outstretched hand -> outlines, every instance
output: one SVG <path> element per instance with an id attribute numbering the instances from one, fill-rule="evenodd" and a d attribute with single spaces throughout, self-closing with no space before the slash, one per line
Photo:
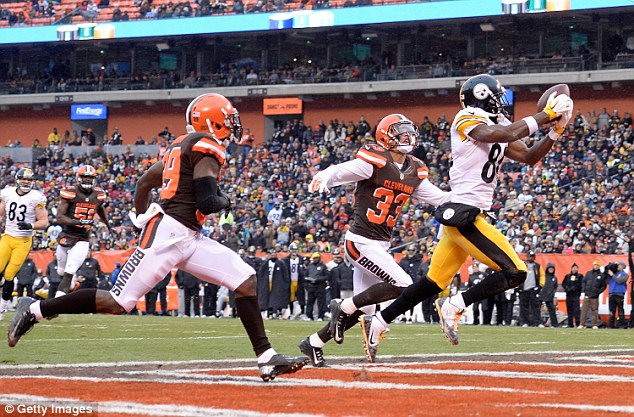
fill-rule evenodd
<path id="1" fill-rule="evenodd" d="M 329 194 L 327 193 L 331 192 L 327 186 L 327 180 L 322 177 L 318 174 L 314 176 L 310 184 L 309 185 L 309 192 L 314 193 L 316 192 Z"/>

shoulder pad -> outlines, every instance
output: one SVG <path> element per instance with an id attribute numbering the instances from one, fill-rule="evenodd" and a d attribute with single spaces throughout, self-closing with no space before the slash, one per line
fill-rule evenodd
<path id="1" fill-rule="evenodd" d="M 488 125 L 489 121 L 489 114 L 483 110 L 478 108 L 469 107 L 469 108 L 461 110 L 456 116 L 453 123 L 453 126 L 459 135 L 462 141 L 466 141 L 468 132 L 476 126 L 481 124 Z"/>
<path id="2" fill-rule="evenodd" d="M 418 177 L 419 178 L 425 180 L 428 176 L 428 169 L 423 161 L 414 156 L 408 155 L 408 157 L 412 159 L 411 160 L 412 165 L 416 168 Z"/>
<path id="3" fill-rule="evenodd" d="M 60 192 L 60 197 L 65 198 L 63 199 L 71 200 L 75 198 L 76 196 L 76 191 L 74 187 L 67 187 L 69 188 L 62 189 Z"/>
<path id="4" fill-rule="evenodd" d="M 387 163 L 388 160 L 385 154 L 387 151 L 379 145 L 371 144 L 360 148 L 356 155 L 356 157 L 380 168 L 384 167 Z"/>
<path id="5" fill-rule="evenodd" d="M 42 193 L 38 191 L 36 191 L 37 193 L 35 198 L 36 204 L 36 208 L 41 208 L 46 206 L 47 200 L 46 196 Z"/>
<path id="6" fill-rule="evenodd" d="M 214 157 L 222 165 L 224 164 L 226 156 L 226 150 L 224 146 L 220 144 L 214 139 L 207 135 L 206 135 L 194 140 L 195 140 L 194 144 L 192 147 L 192 152 L 198 152 L 210 156 Z"/>

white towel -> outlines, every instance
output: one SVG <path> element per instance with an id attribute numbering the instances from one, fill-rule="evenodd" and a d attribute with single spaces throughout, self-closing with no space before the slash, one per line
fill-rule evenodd
<path id="1" fill-rule="evenodd" d="M 137 216 L 134 212 L 130 211 L 129 216 L 132 222 L 137 228 L 141 229 L 154 217 L 164 212 L 160 205 L 156 203 L 152 203 L 146 211 L 146 212 Z"/>

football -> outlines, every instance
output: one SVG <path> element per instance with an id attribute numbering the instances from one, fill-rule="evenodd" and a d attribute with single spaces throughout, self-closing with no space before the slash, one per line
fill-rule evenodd
<path id="1" fill-rule="evenodd" d="M 557 92 L 557 94 L 565 94 L 570 96 L 570 92 L 569 88 L 567 84 L 557 84 L 547 89 L 541 96 L 538 101 L 537 106 L 537 111 L 540 112 L 544 109 L 547 103 L 550 96 L 553 92 Z"/>

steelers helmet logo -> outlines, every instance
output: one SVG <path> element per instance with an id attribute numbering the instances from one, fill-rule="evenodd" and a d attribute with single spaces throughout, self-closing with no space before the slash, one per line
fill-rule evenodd
<path id="1" fill-rule="evenodd" d="M 490 89 L 483 83 L 478 83 L 473 89 L 473 94 L 475 98 L 479 100 L 483 100 L 489 97 L 490 91 Z"/>
<path id="2" fill-rule="evenodd" d="M 448 208 L 443 212 L 443 216 L 442 214 L 444 220 L 448 220 L 452 218 L 453 217 L 455 213 L 454 209 L 450 208 Z"/>

